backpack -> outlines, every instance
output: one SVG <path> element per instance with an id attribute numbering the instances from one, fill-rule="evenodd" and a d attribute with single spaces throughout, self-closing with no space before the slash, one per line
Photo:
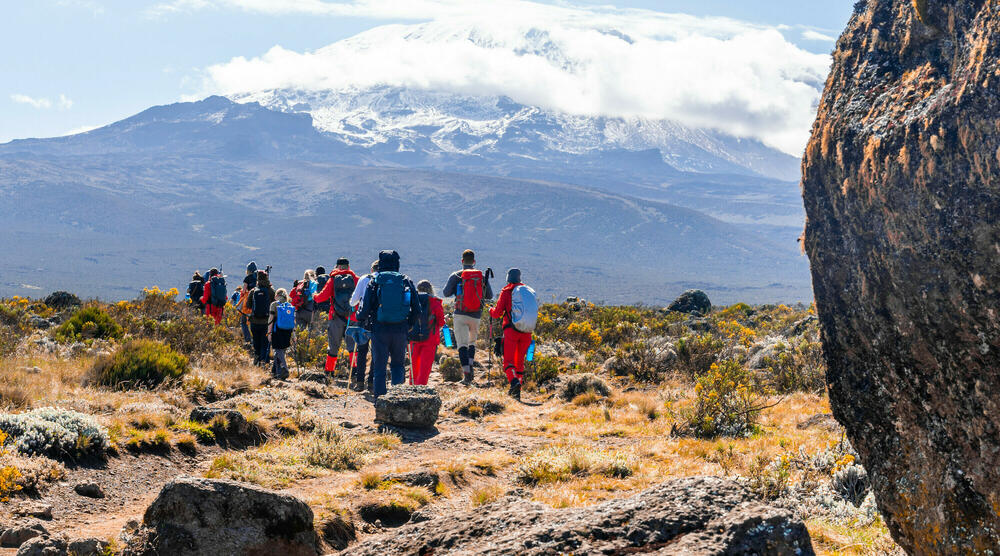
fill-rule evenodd
<path id="1" fill-rule="evenodd" d="M 339 315 L 346 318 L 351 312 L 350 300 L 356 286 L 356 281 L 354 275 L 346 272 L 330 277 L 334 282 L 333 286 L 334 290 L 332 309 Z"/>
<path id="2" fill-rule="evenodd" d="M 461 271 L 456 298 L 456 311 L 463 312 L 475 312 L 481 309 L 484 290 L 484 276 L 481 271 L 473 269 Z"/>
<path id="3" fill-rule="evenodd" d="M 194 280 L 189 283 L 187 293 L 192 303 L 196 303 L 200 302 L 201 297 L 204 291 L 204 282 L 202 281 Z"/>
<path id="4" fill-rule="evenodd" d="M 246 315 L 250 315 L 252 312 L 250 300 L 250 291 L 246 287 L 242 287 L 240 291 L 240 296 L 239 303 L 237 308 L 241 314 Z"/>
<path id="5" fill-rule="evenodd" d="M 252 316 L 255 318 L 269 318 L 269 306 L 268 291 L 261 288 L 255 288 L 251 294 Z"/>
<path id="6" fill-rule="evenodd" d="M 303 287 L 301 283 L 294 288 L 293 288 L 289 294 L 289 299 L 293 307 L 297 310 L 301 308 L 305 301 L 302 291 Z"/>
<path id="7" fill-rule="evenodd" d="M 532 333 L 536 327 L 538 315 L 538 305 L 535 292 L 530 287 L 523 285 L 519 285 L 511 290 L 511 323 L 516 330 L 523 333 Z"/>
<path id="8" fill-rule="evenodd" d="M 210 283 L 210 304 L 217 307 L 221 307 L 226 305 L 228 299 L 225 280 L 221 275 L 212 276 Z"/>
<path id="9" fill-rule="evenodd" d="M 432 313 L 430 305 L 430 295 L 426 293 L 418 293 L 417 295 L 421 309 L 416 322 L 409 332 L 408 339 L 414 342 L 423 342 L 429 339 L 431 335 L 431 329 Z"/>
<path id="10" fill-rule="evenodd" d="M 295 323 L 295 309 L 291 303 L 283 302 L 277 305 L 276 311 L 275 328 L 283 330 L 290 330 L 294 329 Z"/>
<path id="11" fill-rule="evenodd" d="M 378 272 L 375 278 L 378 306 L 376 318 L 377 322 L 385 324 L 396 324 L 405 322 L 408 318 L 410 309 L 409 290 L 406 284 L 406 278 L 398 272 Z"/>

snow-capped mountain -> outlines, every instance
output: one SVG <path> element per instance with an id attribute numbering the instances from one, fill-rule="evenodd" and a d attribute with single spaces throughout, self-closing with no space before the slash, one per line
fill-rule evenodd
<path id="1" fill-rule="evenodd" d="M 671 168 L 682 172 L 753 175 L 789 181 L 798 180 L 799 160 L 753 139 L 739 138 L 712 130 L 692 128 L 667 120 L 574 115 L 522 104 L 503 96 L 479 96 L 387 86 L 372 87 L 317 91 L 288 89 L 230 95 L 231 99 L 239 103 L 254 102 L 281 112 L 311 114 L 315 128 L 347 145 L 361 147 L 409 167 L 417 160 L 430 167 L 480 166 L 490 161 L 501 163 L 513 160 L 561 163 L 576 157 L 606 153 L 656 151 L 670 168 L 657 168 L 653 182 Z"/>

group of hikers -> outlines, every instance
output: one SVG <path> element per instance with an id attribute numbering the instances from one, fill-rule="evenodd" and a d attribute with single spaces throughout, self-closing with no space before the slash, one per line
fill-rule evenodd
<path id="1" fill-rule="evenodd" d="M 255 262 L 249 262 L 241 286 L 229 297 L 224 274 L 214 267 L 204 277 L 196 271 L 186 293 L 189 302 L 219 325 L 228 302 L 236 308 L 243 337 L 252 350 L 255 365 L 271 365 L 272 376 L 282 380 L 289 375 L 286 353 L 293 343 L 295 329 L 314 327 L 316 316 L 325 313 L 328 347 L 324 370 L 334 374 L 343 343 L 351 355 L 349 389 L 360 392 L 367 389 L 376 399 L 387 392 L 387 377 L 393 386 L 406 382 L 405 360 L 408 352 L 411 364 L 410 384 L 427 385 L 440 343 L 457 348 L 465 386 L 473 383 L 480 323 L 487 304 L 495 296 L 490 283 L 494 271 L 477 269 L 475 253 L 466 249 L 461 256 L 462 268 L 450 275 L 442 296 L 455 298 L 452 328 L 447 326 L 443 302 L 427 279 L 415 284 L 400 271 L 400 257 L 395 251 L 381 251 L 367 274 L 359 276 L 352 270 L 348 258 L 338 258 L 335 269 L 329 273 L 322 267 L 306 270 L 301 280 L 294 281 L 291 290 L 271 286 L 271 266 L 259 270 Z M 502 340 L 495 341 L 495 352 L 502 357 L 510 395 L 519 400 L 526 360 L 533 346 L 532 334 L 537 320 L 538 306 L 534 291 L 522 283 L 520 269 L 512 268 L 494 306 L 487 311 L 490 318 L 501 320 Z M 370 354 L 371 368 L 365 376 Z"/>

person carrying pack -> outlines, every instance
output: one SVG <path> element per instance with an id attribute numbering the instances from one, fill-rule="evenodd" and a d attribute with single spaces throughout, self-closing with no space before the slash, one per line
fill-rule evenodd
<path id="1" fill-rule="evenodd" d="M 243 280 L 241 288 L 241 302 L 238 307 L 239 313 L 239 322 L 244 341 L 247 346 L 252 345 L 252 335 L 249 327 L 248 316 L 250 313 L 248 306 L 248 294 L 256 287 L 257 273 L 257 264 L 252 260 L 246 267 L 246 275 Z"/>
<path id="2" fill-rule="evenodd" d="M 318 266 L 315 270 L 316 291 L 319 292 L 324 289 L 329 278 L 325 268 L 322 266 Z M 317 302 L 314 311 L 319 312 L 325 312 L 329 313 L 330 307 L 330 301 L 326 301 L 321 303 Z"/>
<path id="3" fill-rule="evenodd" d="M 275 299 L 275 292 L 271 286 L 267 272 L 263 271 L 257 271 L 256 282 L 256 287 L 250 291 L 248 300 L 251 312 L 248 317 L 253 344 L 254 365 L 267 365 L 270 361 L 270 346 L 268 338 L 268 325 L 270 318 L 270 308 Z"/>
<path id="4" fill-rule="evenodd" d="M 289 296 L 290 300 L 296 309 L 296 325 L 308 328 L 312 323 L 316 304 L 314 298 L 317 291 L 317 285 L 315 279 L 315 272 L 311 269 L 307 269 L 304 273 L 302 280 L 296 282 L 292 291 Z"/>
<path id="5" fill-rule="evenodd" d="M 329 302 L 330 306 L 327 329 L 328 339 L 328 350 L 324 369 L 328 373 L 335 373 L 340 347 L 344 340 L 345 334 L 352 311 L 349 302 L 356 288 L 358 281 L 358 276 L 351 270 L 348 259 L 340 258 L 337 262 L 337 267 L 329 276 L 323 289 L 314 296 L 314 301 L 318 304 Z M 353 352 L 355 348 L 353 339 L 347 338 L 348 351 Z"/>
<path id="6" fill-rule="evenodd" d="M 204 313 L 205 307 L 201 300 L 204 292 L 205 278 L 196 270 L 193 275 L 192 280 L 189 284 L 187 290 L 187 297 L 191 306 L 195 308 L 199 314 Z"/>
<path id="7" fill-rule="evenodd" d="M 421 313 L 420 301 L 415 287 L 410 279 L 399 272 L 399 255 L 394 251 L 380 251 L 377 272 L 366 288 L 358 318 L 359 322 L 371 327 L 372 335 L 372 353 L 373 395 L 376 400 L 386 393 L 385 378 L 387 364 L 391 370 L 392 385 L 402 384 L 405 378 L 405 358 L 407 347 L 407 334 Z"/>
<path id="8" fill-rule="evenodd" d="M 205 306 L 205 314 L 210 318 L 214 319 L 215 324 L 219 325 L 223 316 L 225 306 L 228 300 L 226 293 L 226 285 L 224 277 L 218 269 L 212 268 L 208 274 L 208 278 L 205 283 L 201 301 Z"/>
<path id="9" fill-rule="evenodd" d="M 525 358 L 532 341 L 532 335 L 538 315 L 537 299 L 533 290 L 522 283 L 520 269 L 513 268 L 508 271 L 506 286 L 502 289 L 497 303 L 490 312 L 491 318 L 502 318 L 504 371 L 510 385 L 509 394 L 519 400 L 525 365 Z"/>
<path id="10" fill-rule="evenodd" d="M 269 307 L 268 334 L 268 339 L 274 351 L 274 356 L 272 366 L 272 376 L 277 379 L 282 380 L 289 376 L 289 371 L 285 355 L 286 351 L 290 346 L 296 319 L 296 310 L 289 301 L 288 293 L 283 289 L 278 289 L 274 295 L 274 300 Z"/>
<path id="11" fill-rule="evenodd" d="M 460 361 L 464 375 L 463 382 L 467 385 L 472 384 L 475 361 L 476 346 L 483 307 L 486 301 L 493 299 L 493 292 L 486 275 L 475 267 L 475 253 L 471 250 L 465 250 L 462 255 L 462 270 L 457 271 L 450 276 L 442 293 L 445 298 L 455 296 L 455 306 L 453 320 L 455 337 Z"/>
<path id="12" fill-rule="evenodd" d="M 355 340 L 355 358 L 352 370 L 350 388 L 355 391 L 360 392 L 366 389 L 370 392 L 373 392 L 372 374 L 368 371 L 366 381 L 366 370 L 368 366 L 370 339 L 360 343 Z M 367 287 L 374 275 L 378 270 L 378 260 L 371 263 L 371 273 L 361 276 L 349 302 L 353 310 L 352 319 L 349 324 L 359 325 L 357 318 L 357 314 L 362 302 Z"/>
<path id="13" fill-rule="evenodd" d="M 427 385 L 440 341 L 440 333 L 445 321 L 442 299 L 435 296 L 432 284 L 428 280 L 423 280 L 416 285 L 422 311 L 410 331 L 411 383 L 417 385 Z"/>

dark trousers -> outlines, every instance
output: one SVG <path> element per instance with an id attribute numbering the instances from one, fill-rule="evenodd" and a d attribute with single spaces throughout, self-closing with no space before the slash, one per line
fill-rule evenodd
<path id="1" fill-rule="evenodd" d="M 245 314 L 241 314 L 239 321 L 241 329 L 245 343 L 250 344 L 252 343 L 252 335 L 250 329 L 249 330 L 248 318 Z"/>
<path id="2" fill-rule="evenodd" d="M 373 392 L 376 397 L 386 393 L 386 368 L 388 363 L 391 374 L 391 381 L 393 385 L 403 384 L 405 377 L 405 359 L 408 342 L 407 337 L 407 327 L 405 323 L 400 325 L 375 325 L 372 337 L 372 362 Z"/>
<path id="3" fill-rule="evenodd" d="M 368 357 L 370 349 L 370 341 L 356 346 L 355 359 L 354 366 L 352 370 L 353 382 L 360 384 L 365 384 L 367 367 L 368 367 Z M 367 383 L 369 387 L 372 383 L 372 376 L 370 372 L 367 372 Z"/>
<path id="4" fill-rule="evenodd" d="M 270 361 L 270 344 L 267 338 L 267 324 L 256 324 L 250 323 L 250 330 L 252 337 L 255 360 L 254 358 L 254 364 L 267 363 Z"/>

